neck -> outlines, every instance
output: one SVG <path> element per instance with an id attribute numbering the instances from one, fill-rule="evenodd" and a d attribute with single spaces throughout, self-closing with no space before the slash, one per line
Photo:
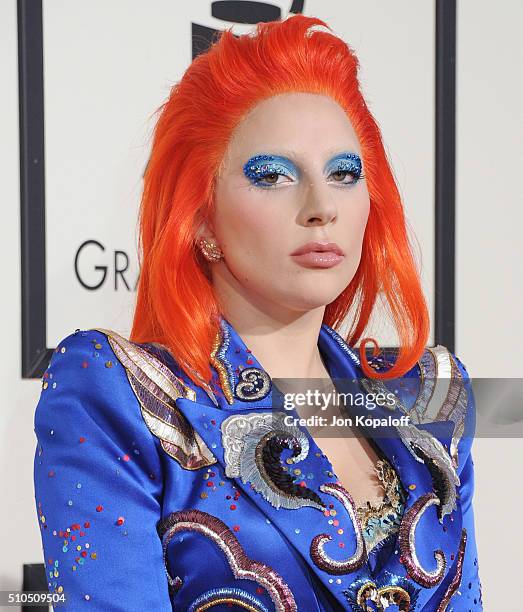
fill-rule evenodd
<path id="1" fill-rule="evenodd" d="M 245 304 L 240 308 L 222 308 L 223 315 L 228 320 L 271 378 L 330 378 L 318 350 L 318 338 L 324 315 L 324 307 L 298 313 L 286 313 L 263 310 L 251 304 Z"/>

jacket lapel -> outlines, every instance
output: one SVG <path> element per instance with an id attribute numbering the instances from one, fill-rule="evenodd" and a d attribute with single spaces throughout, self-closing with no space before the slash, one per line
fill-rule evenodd
<path id="1" fill-rule="evenodd" d="M 378 431 L 364 428 L 396 470 L 407 495 L 404 511 L 396 544 L 375 576 L 367 567 L 368 574 L 378 586 L 388 585 L 390 574 L 404 576 L 413 580 L 419 586 L 429 589 L 442 583 L 449 572 L 455 565 L 462 535 L 462 517 L 459 499 L 456 495 L 456 488 L 460 483 L 448 450 L 452 439 L 454 424 L 447 420 L 414 425 L 410 424 L 389 427 L 381 426 Z M 386 385 L 382 381 L 365 379 L 362 373 L 358 356 L 333 329 L 323 324 L 319 339 L 319 345 L 332 378 L 343 382 L 354 375 L 368 392 L 385 393 L 393 391 L 395 399 L 391 409 L 378 404 L 370 416 L 377 419 L 407 415 L 422 391 L 423 381 L 417 376 L 412 376 L 412 371 L 401 380 L 389 381 Z M 430 534 L 430 537 L 420 535 L 417 539 L 415 533 Z M 418 602 L 422 602 L 424 598 L 420 591 Z M 426 598 L 433 594 L 426 591 Z"/>
<path id="2" fill-rule="evenodd" d="M 223 390 L 212 402 L 178 397 L 176 404 L 206 444 L 227 475 L 235 479 L 239 488 L 282 533 L 312 571 L 342 606 L 347 607 L 346 591 L 361 574 L 386 586 L 389 572 L 414 579 L 417 584 L 430 588 L 440 583 L 452 564 L 452 557 L 457 553 L 461 531 L 461 513 L 449 509 L 452 502 L 453 477 L 436 439 L 420 430 L 430 431 L 430 425 L 406 428 L 383 427 L 373 440 L 396 470 L 408 495 L 397 545 L 375 576 L 371 571 L 350 493 L 338 484 L 331 464 L 307 429 L 286 424 L 284 416 L 298 416 L 296 411 L 281 411 L 281 395 L 273 382 L 229 322 L 222 318 L 219 333 L 210 358 L 214 369 L 214 383 Z M 339 391 L 356 384 L 361 393 L 362 376 L 357 355 L 334 330 L 322 324 L 318 344 L 330 375 Z M 407 397 L 400 393 L 396 394 L 398 402 L 392 409 L 377 405 L 370 415 L 374 418 L 398 417 L 407 410 Z M 446 492 L 447 504 L 439 503 L 434 491 L 434 480 Z M 416 527 L 419 523 L 418 533 L 431 533 L 431 538 L 416 538 Z M 440 523 L 437 510 L 444 506 L 446 511 Z M 377 388 L 368 382 L 364 392 Z M 351 408 L 354 417 L 359 412 Z"/>

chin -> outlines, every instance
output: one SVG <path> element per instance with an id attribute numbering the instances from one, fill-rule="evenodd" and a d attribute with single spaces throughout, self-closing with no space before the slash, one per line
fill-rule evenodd
<path id="1" fill-rule="evenodd" d="M 332 302 L 345 288 L 351 282 L 345 280 L 345 275 L 339 276 L 320 274 L 307 278 L 303 278 L 292 287 L 292 294 L 305 300 L 325 304 Z"/>
<path id="2" fill-rule="evenodd" d="M 275 300 L 284 304 L 290 309 L 301 312 L 305 312 L 326 306 L 336 299 L 343 289 L 332 290 L 328 291 L 326 287 L 318 287 L 316 283 L 316 287 L 298 290 L 291 294 L 287 293 L 283 299 Z"/>

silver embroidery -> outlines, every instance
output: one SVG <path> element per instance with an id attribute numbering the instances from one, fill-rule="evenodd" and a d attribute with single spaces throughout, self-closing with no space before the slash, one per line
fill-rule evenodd
<path id="1" fill-rule="evenodd" d="M 276 508 L 295 509 L 304 506 L 313 506 L 323 511 L 324 507 L 317 495 L 306 487 L 301 487 L 293 484 L 294 477 L 284 471 L 274 457 L 274 453 L 265 453 L 267 446 L 276 440 L 280 447 L 292 448 L 294 455 L 288 459 L 294 464 L 306 458 L 309 450 L 309 442 L 305 433 L 297 427 L 286 425 L 284 419 L 286 415 L 280 411 L 230 416 L 222 422 L 221 428 L 226 468 L 225 472 L 228 477 L 239 478 L 246 484 L 248 483 Z M 267 463 L 272 458 L 273 464 Z"/>
<path id="2" fill-rule="evenodd" d="M 449 452 L 451 457 L 453 466 L 458 468 L 458 445 L 463 434 L 468 401 L 468 393 L 458 366 L 455 360 L 446 347 L 439 345 L 427 349 L 419 363 L 421 376 L 421 388 L 410 414 L 412 423 L 427 423 L 444 420 L 454 422 L 454 428 Z"/>
<path id="3" fill-rule="evenodd" d="M 457 463 L 457 444 L 463 428 L 464 411 L 461 402 L 462 396 L 460 392 L 456 405 L 456 410 L 459 418 L 454 430 L 453 444 L 450 455 L 438 439 L 427 431 L 420 429 L 413 424 L 396 426 L 398 435 L 415 460 L 426 465 L 431 474 L 434 488 L 441 499 L 441 504 L 438 508 L 438 514 L 441 523 L 444 516 L 456 508 L 456 500 L 457 496 L 456 487 L 460 485 L 460 481 L 456 471 Z M 393 403 L 388 406 L 392 412 L 397 410 L 411 418 L 420 412 L 423 414 L 423 407 L 419 405 L 417 409 L 413 411 L 407 409 L 399 396 L 391 391 L 380 379 L 361 378 L 361 383 L 368 393 L 392 393 Z M 454 361 L 450 359 L 450 354 L 446 348 L 439 345 L 434 349 L 430 350 L 434 363 L 437 362 L 432 373 L 438 376 L 448 376 L 455 375 L 455 380 L 461 381 L 459 370 L 453 369 Z M 328 329 L 330 334 L 356 365 L 361 368 L 361 362 L 354 352 L 350 350 L 342 338 L 333 330 Z M 441 400 L 434 397 L 434 388 L 429 386 L 429 389 L 418 395 L 417 401 L 437 402 Z M 445 396 L 444 407 L 446 411 L 455 398 L 452 393 L 448 392 Z M 422 369 L 422 390 L 424 385 L 423 375 L 428 373 Z M 431 407 L 431 414 L 435 410 Z M 423 363 L 428 363 L 426 358 Z"/>
<path id="4" fill-rule="evenodd" d="M 439 440 L 426 431 L 420 429 L 413 425 L 396 426 L 396 428 L 401 439 L 412 455 L 419 462 L 425 463 L 431 474 L 434 488 L 441 501 L 441 505 L 438 510 L 440 523 L 446 514 L 450 514 L 456 507 L 456 487 L 460 485 L 460 480 L 449 455 Z"/>
<path id="5" fill-rule="evenodd" d="M 271 380 L 267 373 L 258 368 L 252 367 L 241 370 L 239 377 L 240 379 L 235 388 L 235 396 L 244 401 L 255 401 L 264 398 L 269 392 L 271 388 Z"/>

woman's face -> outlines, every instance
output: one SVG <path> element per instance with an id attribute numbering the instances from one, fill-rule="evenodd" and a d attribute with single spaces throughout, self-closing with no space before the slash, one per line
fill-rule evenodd
<path id="1" fill-rule="evenodd" d="M 348 286 L 358 268 L 370 204 L 359 143 L 349 119 L 341 107 L 329 96 L 306 93 L 286 93 L 261 101 L 243 118 L 233 133 L 217 179 L 215 197 L 215 212 L 212 229 L 205 225 L 203 234 L 216 242 L 224 254 L 224 260 L 211 265 L 213 283 L 217 289 L 229 295 L 232 290 L 252 303 L 301 312 L 328 305 Z M 311 253 L 300 256 L 292 254 L 310 242 L 335 243 L 338 252 Z"/>

